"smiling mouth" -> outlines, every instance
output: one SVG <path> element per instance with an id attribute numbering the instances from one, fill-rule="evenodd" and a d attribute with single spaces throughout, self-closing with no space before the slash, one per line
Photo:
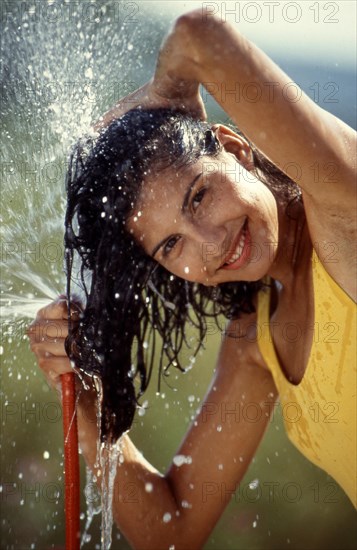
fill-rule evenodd
<path id="1" fill-rule="evenodd" d="M 224 262 L 221 266 L 221 268 L 226 269 L 236 269 L 240 267 L 244 263 L 247 258 L 246 250 L 249 243 L 248 220 L 246 219 L 240 232 L 238 236 L 238 239 L 232 252 L 229 252 Z"/>

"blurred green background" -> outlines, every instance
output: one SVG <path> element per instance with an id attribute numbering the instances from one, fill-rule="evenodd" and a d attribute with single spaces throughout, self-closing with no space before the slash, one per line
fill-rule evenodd
<path id="1" fill-rule="evenodd" d="M 62 233 L 64 201 L 64 173 L 69 145 L 103 112 L 121 97 L 146 81 L 152 73 L 160 42 L 176 15 L 203 4 L 196 2 L 62 2 L 2 2 L 1 7 L 1 100 L 2 133 L 1 140 L 1 210 L 2 222 L 1 277 L 2 312 L 1 319 L 1 549 L 64 548 L 63 477 L 63 446 L 61 410 L 56 396 L 48 389 L 28 347 L 24 328 L 38 307 L 64 289 Z M 238 491 L 206 543 L 205 549 L 356 549 L 355 510 L 331 478 L 308 462 L 287 440 L 279 413 L 277 413 Z M 356 111 L 354 62 L 352 57 L 355 16 L 354 2 L 329 2 L 339 8 L 334 15 L 325 3 L 299 2 L 302 18 L 293 22 L 294 12 L 283 11 L 285 4 L 281 1 L 271 22 L 265 10 L 257 21 L 252 2 L 230 3 L 212 2 L 214 9 L 233 8 L 245 33 L 255 39 L 315 101 L 355 127 Z M 162 472 L 167 468 L 209 384 L 220 339 L 219 333 L 207 337 L 206 348 L 199 356 L 193 369 L 184 375 L 173 370 L 158 396 L 155 375 L 147 395 L 148 408 L 144 416 L 137 416 L 132 432 L 134 441 L 147 458 Z M 83 547 L 92 549 L 100 547 L 100 518 L 96 516 L 89 531 L 90 539 Z M 204 94 L 210 120 L 226 122 L 227 116 Z M 114 527 L 112 549 L 126 549 L 128 545 Z M 86 505 L 83 497 L 81 526 L 85 524 Z M 85 475 L 83 467 L 82 482 L 84 489 Z"/>

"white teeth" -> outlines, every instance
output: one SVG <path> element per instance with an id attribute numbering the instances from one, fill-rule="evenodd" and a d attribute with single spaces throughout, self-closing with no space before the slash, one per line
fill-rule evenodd
<path id="1" fill-rule="evenodd" d="M 244 248 L 246 235 L 246 231 L 244 230 L 236 248 L 235 252 L 228 262 L 226 262 L 226 265 L 229 265 L 233 263 L 238 260 L 241 256 Z"/>

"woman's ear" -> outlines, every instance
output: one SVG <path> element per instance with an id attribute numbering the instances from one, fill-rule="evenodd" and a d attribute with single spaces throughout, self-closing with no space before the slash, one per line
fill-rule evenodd
<path id="1" fill-rule="evenodd" d="M 215 134 L 226 152 L 233 154 L 237 160 L 248 172 L 254 168 L 253 154 L 249 143 L 242 137 L 229 128 L 221 124 L 214 124 L 211 129 Z"/>

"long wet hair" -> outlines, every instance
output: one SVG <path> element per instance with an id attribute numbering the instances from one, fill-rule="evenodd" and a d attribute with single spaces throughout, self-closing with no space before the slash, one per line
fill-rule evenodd
<path id="1" fill-rule="evenodd" d="M 186 328 L 188 324 L 198 329 L 198 345 L 191 351 L 194 357 L 204 340 L 209 319 L 217 320 L 222 315 L 229 319 L 254 311 L 254 297 L 262 286 L 261 282 L 238 282 L 221 284 L 214 288 L 186 281 L 173 275 L 147 255 L 126 228 L 126 220 L 133 213 L 146 175 L 171 167 L 176 170 L 205 156 L 216 157 L 223 149 L 208 124 L 168 109 L 143 110 L 137 107 L 111 123 L 99 136 L 83 138 L 76 146 L 71 155 L 67 177 L 67 209 L 65 223 L 65 239 L 68 301 L 72 292 L 71 281 L 79 283 L 85 294 L 85 306 L 78 326 L 71 328 L 66 345 L 67 353 L 79 370 L 99 378 L 102 386 L 101 417 L 101 440 L 111 444 L 130 428 L 140 396 L 148 386 L 159 346 L 158 361 L 159 380 L 171 365 L 183 370 L 179 355 L 184 344 L 191 345 L 187 340 Z M 299 194 L 296 184 L 253 148 L 255 175 L 270 187 L 275 195 L 287 202 Z"/>

